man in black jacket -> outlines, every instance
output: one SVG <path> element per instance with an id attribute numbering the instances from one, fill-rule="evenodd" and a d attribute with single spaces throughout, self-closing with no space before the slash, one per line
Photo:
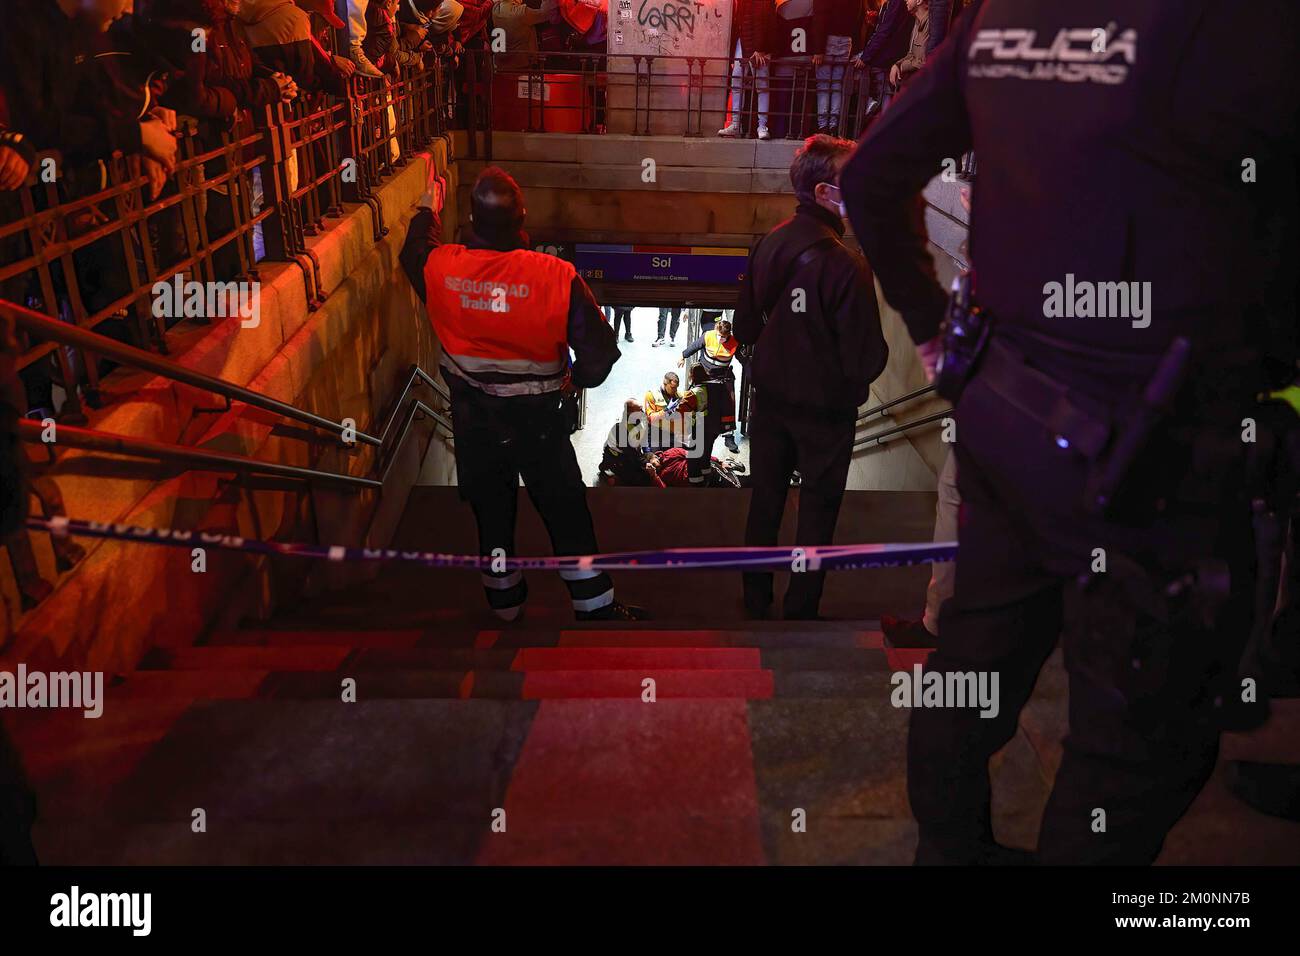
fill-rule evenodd
<path id="1" fill-rule="evenodd" d="M 79 98 L 80 66 L 94 51 L 94 38 L 130 11 L 130 0 L 33 0 L 20 12 L 10 11 L 0 32 L 0 89 L 9 111 L 8 123 L 22 131 L 36 151 L 59 150 L 66 164 L 77 164 L 109 157 L 116 150 L 126 155 L 142 153 L 170 172 L 176 161 L 177 141 L 163 121 L 150 115 L 143 119 L 118 116 L 98 103 Z"/>
<path id="2" fill-rule="evenodd" d="M 983 172 L 972 199 L 970 250 L 980 308 L 992 318 L 991 335 L 960 389 L 945 389 L 956 405 L 958 484 L 963 502 L 954 594 L 942 607 L 938 645 L 926 668 L 942 680 L 965 674 L 1000 674 L 1001 707 L 990 720 L 968 707 L 919 708 L 912 713 L 908 749 L 909 799 L 919 825 L 918 863 L 983 863 L 1014 859 L 993 841 L 988 761 L 1013 735 L 1043 663 L 1063 637 L 1069 680 L 1070 729 L 1038 836 L 1042 863 L 1149 864 L 1214 769 L 1225 702 L 1242 701 L 1237 668 L 1254 600 L 1251 495 L 1244 478 L 1255 442 L 1243 439 L 1243 420 L 1257 416 L 1255 395 L 1297 376 L 1295 272 L 1300 95 L 1292 65 L 1300 54 L 1300 13 L 1292 0 L 1263 0 L 1244 21 L 1235 7 L 1210 0 L 1095 0 L 1081 18 L 1073 5 L 987 0 L 964 19 L 865 138 L 843 173 L 844 193 L 856 234 L 928 365 L 948 302 L 934 272 L 919 211 L 920 192 L 948 161 L 977 144 Z M 1223 49 L 1251 47 L 1249 70 L 1216 70 Z M 1100 291 L 1110 302 L 1103 310 L 1088 301 Z"/>
<path id="3" fill-rule="evenodd" d="M 906 55 L 915 19 L 908 9 L 904 0 L 888 0 L 880 13 L 876 27 L 864 48 L 851 62 L 855 69 L 865 69 L 869 71 L 872 101 L 868 106 L 867 113 L 874 113 L 882 106 L 888 91 L 886 76 L 890 66 Z"/>
<path id="4" fill-rule="evenodd" d="M 795 470 L 802 476 L 796 544 L 822 545 L 831 543 L 849 469 L 858 407 L 868 399 L 870 385 L 885 367 L 889 352 L 882 335 L 872 274 L 865 260 L 844 245 L 838 175 L 854 146 L 850 141 L 820 135 L 810 138 L 797 153 L 790 173 L 799 204 L 795 215 L 763 238 L 752 252 L 735 313 L 735 336 L 754 351 L 750 367 L 754 387 L 751 462 L 753 489 L 745 541 L 748 546 L 775 546 L 790 481 Z M 815 619 L 824 583 L 824 572 L 806 571 L 793 575 L 783 603 L 786 619 Z M 745 574 L 745 602 L 748 615 L 766 618 L 773 600 L 772 574 Z"/>

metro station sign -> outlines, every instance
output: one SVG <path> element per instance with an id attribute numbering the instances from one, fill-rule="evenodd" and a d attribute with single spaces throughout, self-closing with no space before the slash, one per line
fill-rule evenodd
<path id="1" fill-rule="evenodd" d="M 749 252 L 748 248 L 578 244 L 574 248 L 573 262 L 578 272 L 584 279 L 611 282 L 674 282 L 731 285 L 738 284 L 745 272 Z"/>

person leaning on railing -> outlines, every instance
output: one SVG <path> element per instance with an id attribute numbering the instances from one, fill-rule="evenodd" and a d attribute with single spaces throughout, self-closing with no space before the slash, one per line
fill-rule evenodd
<path id="1" fill-rule="evenodd" d="M 538 53 L 539 47 L 536 26 L 549 20 L 551 12 L 558 8 L 558 0 L 543 0 L 527 3 L 523 0 L 496 0 L 493 7 L 492 20 L 493 28 L 503 30 L 505 53 L 496 53 L 494 58 L 497 68 L 522 69 L 528 67 L 529 55 Z"/>
<path id="2" fill-rule="evenodd" d="M 225 132 L 240 140 L 254 132 L 254 117 L 262 117 L 267 106 L 294 100 L 298 93 L 295 81 L 285 73 L 271 71 L 253 54 L 235 20 L 240 0 L 156 0 L 137 31 L 167 67 L 166 84 L 159 101 L 178 113 L 198 120 L 195 149 L 199 154 L 218 147 Z M 172 207 L 159 215 L 160 262 L 165 266 L 180 257 L 179 207 Z M 222 237 L 235 226 L 229 202 L 203 202 L 210 239 Z M 237 248 L 228 243 L 213 255 L 217 275 L 224 278 L 238 271 Z M 224 157 L 208 161 L 203 171 L 207 178 L 219 177 L 228 166 Z M 193 39 L 200 30 L 206 41 L 198 48 Z M 260 194 L 260 176 L 254 176 L 254 195 Z M 213 187 L 224 194 L 228 185 Z"/>
<path id="3" fill-rule="evenodd" d="M 365 41 L 361 44 L 366 57 L 383 73 L 390 76 L 397 76 L 401 66 L 416 67 L 422 65 L 422 56 L 410 48 L 402 46 L 398 41 L 395 14 L 402 0 L 373 0 L 366 12 L 367 29 Z"/>
<path id="4" fill-rule="evenodd" d="M 296 85 L 289 75 L 269 71 L 256 58 L 230 12 L 240 7 L 238 0 L 154 0 L 140 33 L 151 42 L 158 56 L 170 66 L 170 79 L 160 101 L 174 110 L 202 121 L 207 133 L 235 127 L 241 110 L 256 110 L 296 96 Z M 195 31 L 202 31 L 207 39 L 200 49 L 195 48 Z M 204 141 L 214 138 L 205 134 Z"/>
<path id="5" fill-rule="evenodd" d="M 253 52 L 268 68 L 291 76 L 301 92 L 326 92 L 340 97 L 346 95 L 348 71 L 337 63 L 338 58 L 330 54 L 315 41 L 309 11 L 317 13 L 334 29 L 342 29 L 343 25 L 327 0 L 242 0 L 237 15 Z"/>
<path id="6" fill-rule="evenodd" d="M 20 14 L 10 12 L 0 33 L 0 87 L 8 107 L 10 124 L 24 134 L 36 150 L 58 150 L 70 163 L 104 159 L 119 151 L 122 155 L 142 154 L 154 160 L 169 174 L 174 167 L 177 153 L 177 140 L 163 122 L 148 113 L 143 117 L 119 117 L 101 108 L 102 104 L 79 93 L 81 59 L 94 52 L 90 40 L 104 32 L 130 9 L 130 0 L 102 0 L 60 3 L 55 0 L 32 0 Z"/>
<path id="7" fill-rule="evenodd" d="M 906 0 L 907 8 L 915 17 L 908 53 L 891 67 L 889 81 L 891 86 L 898 89 L 920 70 L 925 65 L 930 37 L 930 0 Z"/>
<path id="8" fill-rule="evenodd" d="M 865 69 L 869 71 L 870 99 L 865 110 L 867 115 L 875 114 L 889 100 L 890 92 L 886 84 L 886 75 L 891 65 L 906 55 L 914 19 L 905 0 L 887 0 L 880 11 L 876 24 L 863 49 L 851 62 L 854 69 Z"/>
<path id="9" fill-rule="evenodd" d="M 776 42 L 777 18 L 774 0 L 734 0 L 731 43 L 733 56 L 730 111 L 731 118 L 728 124 L 717 132 L 720 137 L 739 137 L 747 134 L 742 118 L 748 115 L 744 100 L 747 90 L 757 98 L 757 135 L 759 139 L 769 139 L 770 65 Z M 753 64 L 753 79 L 751 83 L 744 67 L 745 59 Z"/>

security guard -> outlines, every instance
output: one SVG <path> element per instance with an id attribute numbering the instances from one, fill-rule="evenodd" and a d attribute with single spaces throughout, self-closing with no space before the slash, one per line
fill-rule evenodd
<path id="1" fill-rule="evenodd" d="M 939 375 L 941 393 L 956 401 L 957 459 L 963 510 L 954 596 L 943 607 L 933 671 L 1000 674 L 1001 710 L 992 720 L 964 708 L 919 708 L 911 714 L 908 793 L 920 829 L 917 863 L 981 863 L 1019 858 L 993 841 L 988 760 L 1016 731 L 1018 715 L 1063 630 L 1071 726 L 1037 843 L 1042 862 L 1150 863 L 1215 766 L 1221 703 L 1242 696 L 1234 672 L 1249 621 L 1252 592 L 1249 501 L 1242 492 L 1250 445 L 1242 436 L 1256 393 L 1296 376 L 1295 292 L 1299 11 L 1293 0 L 1262 0 L 1244 11 L 1212 0 L 1097 0 L 1088 4 L 988 0 L 956 25 L 951 36 L 861 142 L 841 179 L 850 219 L 889 302 L 899 310 L 924 361 L 931 365 L 948 301 L 936 280 L 918 210 L 921 189 L 973 147 L 980 160 L 969 234 L 974 298 L 954 297 Z M 1250 50 L 1249 59 L 1222 70 L 1223 50 Z"/>
<path id="2" fill-rule="evenodd" d="M 739 452 L 734 437 L 735 418 L 734 375 L 733 362 L 740 343 L 732 334 L 732 323 L 725 319 L 718 319 L 713 328 L 706 331 L 686 347 L 678 364 L 681 368 L 690 357 L 697 355 L 706 375 L 705 384 L 714 413 L 705 421 L 708 428 L 704 436 L 706 452 L 711 457 L 713 445 L 719 435 L 725 433 L 725 445 L 731 453 Z M 706 471 L 711 471 L 711 465 L 706 464 Z"/>
<path id="3" fill-rule="evenodd" d="M 614 337 L 590 291 L 569 262 L 528 250 L 523 195 L 515 180 L 498 167 L 488 167 L 476 179 L 471 198 L 473 235 L 466 245 L 440 243 L 440 212 L 446 188 L 440 179 L 435 180 L 411 223 L 401 261 L 416 290 L 426 299 L 429 315 L 442 348 L 441 363 L 450 392 L 456 432 L 455 452 L 460 493 L 472 506 L 478 526 L 480 554 L 513 554 L 519 477 L 548 529 L 556 555 L 591 554 L 598 547 L 562 401 L 566 392 L 603 383 L 619 355 Z M 644 611 L 617 603 L 610 578 L 600 571 L 563 571 L 578 620 L 640 619 Z M 483 582 L 489 605 L 499 618 L 509 621 L 520 616 L 528 590 L 521 572 L 484 572 Z"/>

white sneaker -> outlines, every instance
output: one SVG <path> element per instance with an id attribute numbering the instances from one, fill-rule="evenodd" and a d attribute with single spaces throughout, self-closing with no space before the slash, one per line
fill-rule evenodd
<path id="1" fill-rule="evenodd" d="M 652 347 L 658 347 L 664 344 L 664 339 L 660 338 L 652 342 Z"/>
<path id="2" fill-rule="evenodd" d="M 770 140 L 770 132 L 767 126 L 759 126 L 757 133 L 758 140 Z"/>
<path id="3" fill-rule="evenodd" d="M 738 138 L 741 134 L 741 128 L 739 122 L 733 121 L 733 122 L 719 130 L 717 134 L 719 137 L 730 138 Z"/>

